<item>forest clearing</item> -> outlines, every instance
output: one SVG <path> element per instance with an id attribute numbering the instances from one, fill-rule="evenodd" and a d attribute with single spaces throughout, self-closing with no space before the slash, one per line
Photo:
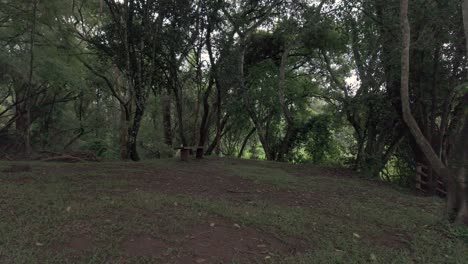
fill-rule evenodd
<path id="1" fill-rule="evenodd" d="M 0 263 L 380 263 L 468 263 L 468 0 L 73 0 L 0 0 Z"/>
<path id="2" fill-rule="evenodd" d="M 137 163 L 79 163 L 73 164 L 32 162 L 32 172 L 0 172 L 0 211 L 0 262 L 5 263 L 465 263 L 468 258 L 467 235 L 462 233 L 463 229 L 447 228 L 441 213 L 442 199 L 424 197 L 374 181 L 363 179 L 349 170 L 246 160 L 210 158 L 202 161 L 182 162 L 174 159 Z M 17 163 L 1 162 L 0 167 L 2 171 Z"/>

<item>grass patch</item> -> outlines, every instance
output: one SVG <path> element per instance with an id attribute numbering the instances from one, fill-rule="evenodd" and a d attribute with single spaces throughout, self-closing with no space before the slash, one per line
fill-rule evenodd
<path id="1" fill-rule="evenodd" d="M 248 165 L 237 165 L 232 167 L 232 173 L 244 179 L 250 180 L 256 183 L 260 183 L 272 185 L 278 187 L 288 187 L 290 188 L 294 186 L 299 182 L 298 178 L 292 175 L 281 169 L 275 168 L 263 167 Z"/>
<path id="2" fill-rule="evenodd" d="M 324 203 L 288 206 L 259 195 L 248 202 L 238 199 L 221 198 L 214 199 L 202 194 L 164 194 L 143 190 L 144 181 L 134 181 L 143 174 L 150 175 L 156 170 L 188 173 L 185 177 L 196 177 L 196 164 L 187 165 L 186 172 L 180 169 L 179 162 L 147 162 L 140 164 L 127 163 L 79 164 L 32 163 L 33 171 L 13 174 L 0 172 L 0 263 L 113 263 L 125 258 L 128 263 L 156 263 L 165 261 L 158 258 L 144 257 L 128 257 L 122 252 L 121 241 L 132 234 L 144 233 L 170 241 L 176 236 L 182 237 L 196 225 L 213 216 L 226 218 L 242 227 L 250 227 L 287 241 L 294 239 L 302 241 L 310 248 L 302 254 L 272 258 L 273 263 L 465 263 L 468 258 L 468 229 L 449 225 L 441 221 L 442 202 L 437 199 L 413 196 L 390 188 L 372 185 L 357 179 L 342 179 L 317 175 L 309 177 L 297 177 L 280 168 L 225 163 L 226 177 L 238 176 L 252 181 L 298 192 L 307 191 L 321 198 Z M 75 235 L 86 235 L 91 237 L 93 247 L 88 251 L 79 254 L 66 246 Z M 180 253 L 181 248 L 168 248 L 168 255 L 176 258 Z M 0 162 L 0 168 L 10 166 L 9 162 Z"/>

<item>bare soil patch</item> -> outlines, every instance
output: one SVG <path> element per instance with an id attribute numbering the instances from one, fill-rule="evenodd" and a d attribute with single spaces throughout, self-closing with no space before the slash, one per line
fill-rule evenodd
<path id="1" fill-rule="evenodd" d="M 383 234 L 376 236 L 371 236 L 366 239 L 368 239 L 368 243 L 378 243 L 378 244 L 387 248 L 398 249 L 407 249 L 410 243 L 410 239 L 409 235 L 390 232 L 383 232 Z"/>
<path id="2" fill-rule="evenodd" d="M 66 244 L 67 247 L 79 252 L 81 252 L 90 251 L 93 247 L 93 242 L 92 238 L 86 235 L 77 235 L 79 236 L 75 236 L 71 237 L 67 245 Z"/>
<path id="3" fill-rule="evenodd" d="M 267 200 L 274 201 L 287 206 L 318 205 L 322 204 L 325 199 L 320 195 L 315 193 L 285 188 L 279 188 L 266 184 L 258 183 L 240 177 L 235 175 L 230 171 L 226 170 L 225 161 L 235 165 L 247 164 L 251 164 L 253 161 L 245 160 L 234 160 L 230 161 L 211 159 L 207 160 L 184 162 L 180 162 L 177 167 L 170 170 L 166 170 L 157 168 L 147 168 L 146 172 L 129 173 L 123 176 L 133 182 L 132 189 L 141 188 L 146 191 L 175 195 L 179 194 L 195 196 L 201 196 L 218 199 L 223 198 L 233 201 L 242 202 L 247 202 L 257 200 Z M 115 176 L 120 177 L 118 173 L 114 173 Z M 284 164 L 288 167 L 292 166 Z"/>
<path id="4" fill-rule="evenodd" d="M 67 251 L 71 251 L 73 254 L 78 255 L 84 254 L 87 252 L 91 251 L 96 246 L 91 236 L 84 234 L 76 234 L 69 236 L 65 242 L 64 243 L 60 243 L 56 242 L 51 245 L 50 248 L 53 252 L 59 253 Z"/>
<path id="5" fill-rule="evenodd" d="M 296 254 L 305 250 L 307 245 L 303 242 L 299 244 L 297 240 L 291 239 L 281 239 L 272 234 L 263 232 L 250 227 L 242 227 L 226 219 L 218 217 L 214 217 L 203 223 L 194 226 L 182 235 L 178 234 L 166 235 L 160 235 L 164 238 L 157 238 L 148 234 L 137 234 L 126 238 L 121 244 L 122 250 L 129 256 L 150 257 L 164 259 L 168 262 L 184 264 L 187 263 L 228 263 L 233 260 L 246 261 L 270 259 L 277 256 L 292 255 Z M 169 252 L 177 252 L 177 254 L 172 254 Z"/>
<path id="6" fill-rule="evenodd" d="M 137 256 L 158 257 L 162 255 L 169 249 L 169 246 L 162 240 L 146 234 L 140 234 L 138 235 L 131 236 L 122 241 L 121 246 L 126 255 L 134 257 Z"/>

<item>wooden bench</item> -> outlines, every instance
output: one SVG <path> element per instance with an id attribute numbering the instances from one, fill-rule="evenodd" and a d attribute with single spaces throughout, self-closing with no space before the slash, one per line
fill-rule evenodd
<path id="1" fill-rule="evenodd" d="M 193 147 L 185 146 L 181 146 L 173 149 L 181 151 L 180 152 L 180 157 L 182 161 L 189 161 L 189 157 L 194 154 L 194 149 L 196 152 L 196 157 L 199 158 L 197 159 L 202 158 L 203 154 L 204 147 L 203 146 Z"/>

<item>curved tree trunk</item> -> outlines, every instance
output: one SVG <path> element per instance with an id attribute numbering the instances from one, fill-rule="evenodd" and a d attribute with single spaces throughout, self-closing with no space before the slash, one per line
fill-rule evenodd
<path id="1" fill-rule="evenodd" d="M 238 158 L 242 158 L 244 152 L 248 142 L 251 136 L 255 133 L 256 129 L 255 127 L 251 129 L 251 130 L 245 138 L 244 137 L 243 143 L 239 152 L 238 157 Z"/>
<path id="2" fill-rule="evenodd" d="M 219 131 L 218 128 L 216 131 L 217 135 L 215 135 L 215 138 L 208 148 L 205 152 L 205 155 L 209 156 L 210 154 L 211 156 L 216 147 L 218 142 L 218 138 L 220 140 L 223 136 L 224 135 L 223 131 L 229 119 L 229 115 L 225 115 L 221 123 Z"/>
<path id="3" fill-rule="evenodd" d="M 410 28 L 408 18 L 408 0 L 401 0 L 400 20 L 402 33 L 402 41 L 403 43 L 401 59 L 401 89 L 400 91 L 401 95 L 403 118 L 416 142 L 429 161 L 433 169 L 440 174 L 445 168 L 445 166 L 439 158 L 428 141 L 424 136 L 420 128 L 411 112 L 409 96 L 409 71 L 410 63 L 409 65 L 410 49 Z"/>
<path id="4" fill-rule="evenodd" d="M 210 78 L 210 81 L 206 90 L 203 97 L 203 113 L 200 126 L 200 130 L 199 131 L 200 135 L 198 145 L 198 147 L 204 147 L 205 146 L 208 134 L 208 128 L 209 128 L 208 124 L 209 114 L 210 110 L 209 97 L 211 93 L 213 85 L 213 78 Z M 204 153 L 204 149 L 202 148 L 201 149 L 197 148 L 196 157 L 198 159 L 202 158 Z M 218 143 L 218 141 L 215 142 Z"/>
<path id="5" fill-rule="evenodd" d="M 432 168 L 439 176 L 443 176 L 448 181 L 447 213 L 450 218 L 452 214 L 456 215 L 455 222 L 460 224 L 464 223 L 468 225 L 467 191 L 466 184 L 466 164 L 468 144 L 465 139 L 468 135 L 468 123 L 466 109 L 463 111 L 464 117 L 460 119 L 464 122 L 463 129 L 455 137 L 455 141 L 454 164 L 448 169 L 434 150 L 429 142 L 425 137 L 411 112 L 409 96 L 409 77 L 410 35 L 410 27 L 408 17 L 408 0 L 400 0 L 400 23 L 402 35 L 401 72 L 401 90 L 400 88 L 401 97 L 403 118 L 415 140 L 417 144 L 429 162 Z M 468 38 L 468 25 L 467 16 L 468 0 L 464 0 L 463 8 L 465 32 Z"/>

